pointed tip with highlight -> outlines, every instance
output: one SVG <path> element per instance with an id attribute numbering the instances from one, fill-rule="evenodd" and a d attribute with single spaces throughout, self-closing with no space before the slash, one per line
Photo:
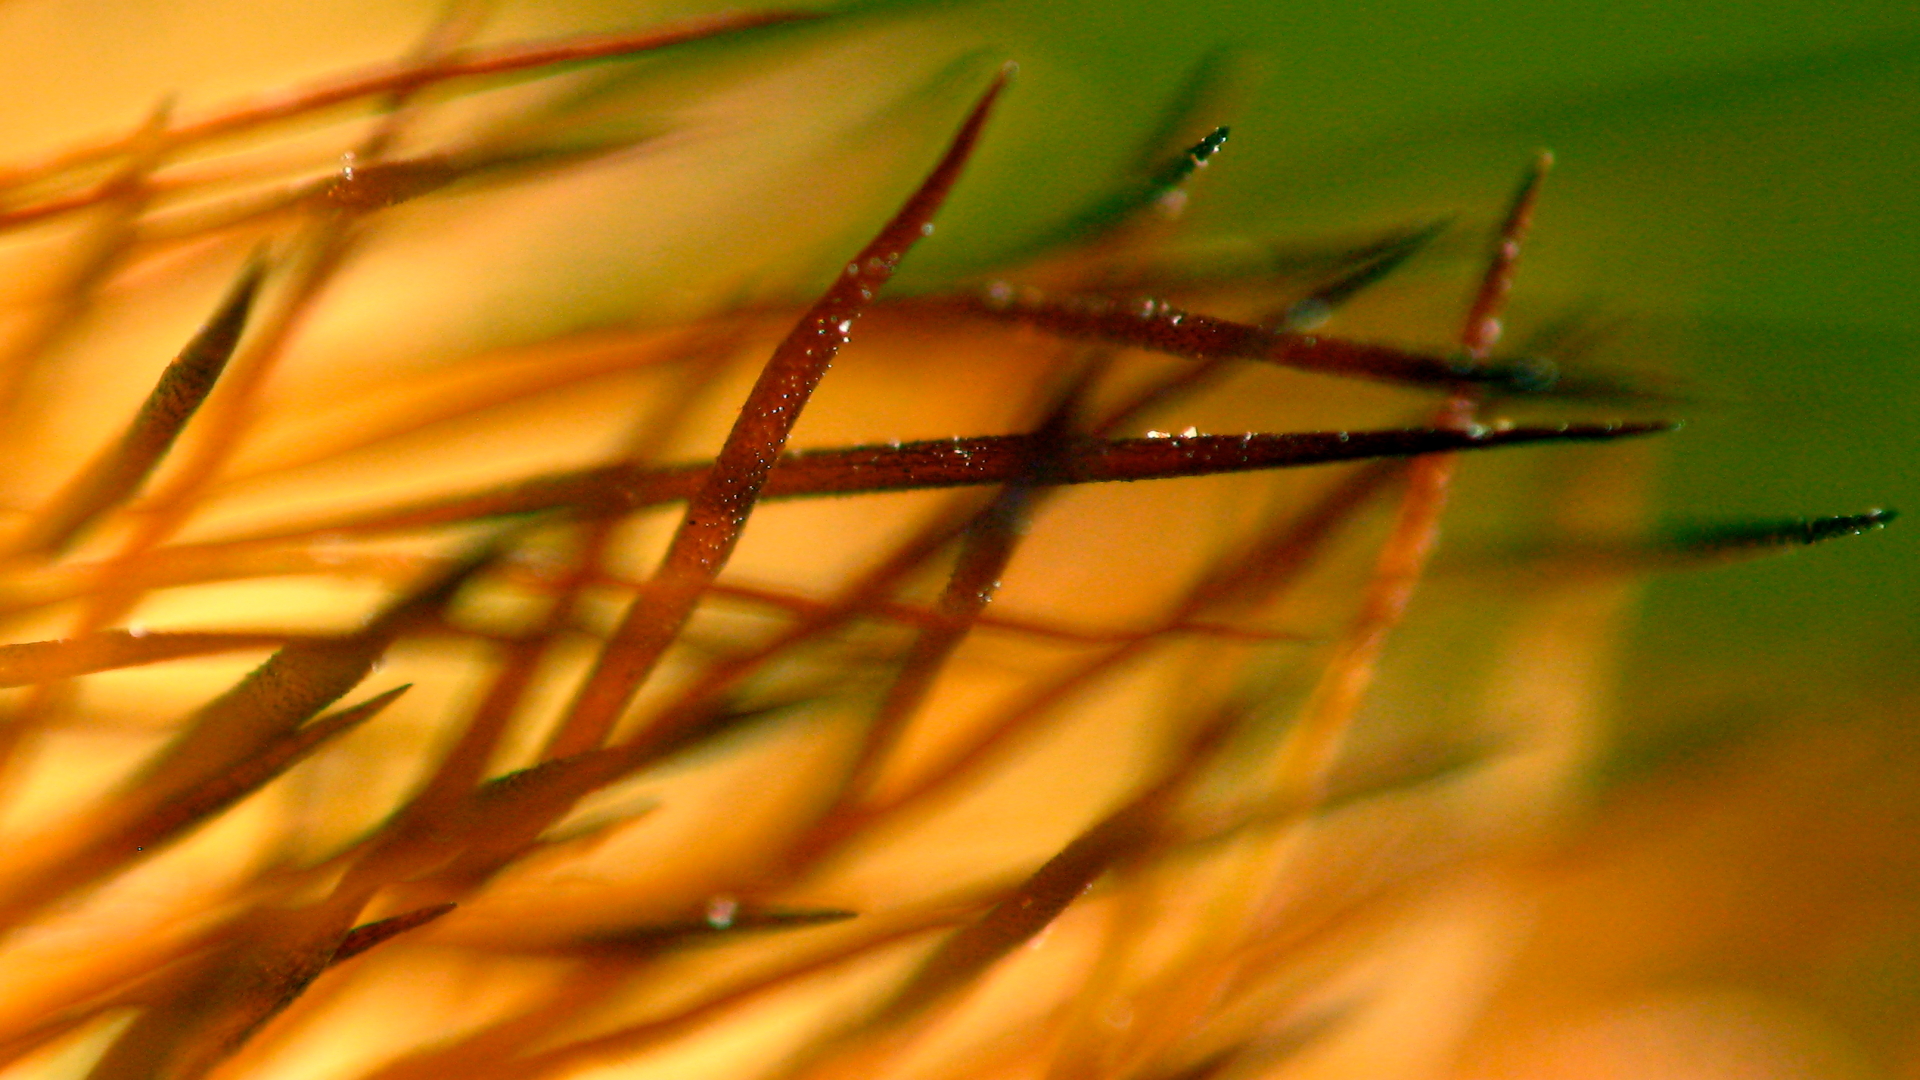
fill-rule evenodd
<path id="1" fill-rule="evenodd" d="M 67 548 L 100 518 L 135 496 L 164 458 L 214 388 L 239 345 L 270 264 L 264 249 L 255 250 L 213 314 L 168 366 L 118 442 L 104 452 L 68 483 L 18 545 L 21 552 L 55 556 Z"/>
<path id="2" fill-rule="evenodd" d="M 1884 528 L 1898 517 L 1897 510 L 1875 508 L 1858 514 L 1744 523 L 1699 530 L 1682 536 L 1678 545 L 1682 551 L 1695 555 L 1723 555 L 1758 554 L 1786 548 L 1811 546 L 1842 538 L 1861 535 Z"/>

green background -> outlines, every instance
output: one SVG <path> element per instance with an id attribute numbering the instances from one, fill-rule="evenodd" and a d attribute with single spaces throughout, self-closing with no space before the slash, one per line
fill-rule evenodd
<path id="1" fill-rule="evenodd" d="M 1516 320 L 1593 307 L 1624 319 L 1697 389 L 1700 400 L 1681 409 L 1690 426 L 1664 445 L 1658 511 L 1664 523 L 1845 514 L 1883 505 L 1920 511 L 1920 304 L 1920 7 L 1896 3 L 1736 2 L 1592 4 L 1496 2 L 1102 4 L 1057 2 L 912 7 L 982 27 L 1022 61 L 1022 82 L 997 136 L 1012 143 L 961 195 L 948 220 L 1038 229 L 1127 154 L 1190 67 L 1223 47 L 1248 56 L 1263 79 L 1233 120 L 1234 137 L 1193 210 L 1200 230 L 1273 236 L 1339 235 L 1461 213 L 1461 229 L 1484 226 L 1533 149 L 1551 146 L 1559 160 L 1516 300 Z M 1778 709 L 1781 696 L 1873 695 L 1911 687 L 1920 664 L 1920 529 L 1910 520 L 1878 534 L 1786 557 L 1658 579 L 1649 592 L 1628 664 L 1626 715 L 1653 718 L 1679 701 L 1727 695 Z"/>

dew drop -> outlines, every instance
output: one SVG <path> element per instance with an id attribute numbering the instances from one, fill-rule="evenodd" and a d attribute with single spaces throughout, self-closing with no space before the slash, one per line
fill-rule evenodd
<path id="1" fill-rule="evenodd" d="M 733 925 L 738 909 L 738 901 L 731 896 L 721 895 L 708 900 L 705 911 L 705 920 L 709 927 L 718 930 L 728 929 Z"/>

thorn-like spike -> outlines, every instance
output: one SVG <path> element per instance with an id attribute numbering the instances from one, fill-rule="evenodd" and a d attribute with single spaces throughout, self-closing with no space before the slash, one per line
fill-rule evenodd
<path id="1" fill-rule="evenodd" d="M 1464 450 L 1486 449 L 1542 442 L 1589 442 L 1679 431 L 1680 421 L 1655 421 L 1456 431 L 1425 428 L 1346 432 L 1257 433 L 1121 440 L 1073 439 L 1031 482 L 1048 485 L 1170 478 Z M 813 450 L 782 455 L 759 495 L 767 499 L 860 494 L 1004 483 L 1020 480 L 1033 461 L 1032 435 L 999 435 Z M 500 517 L 518 517 L 565 509 L 586 516 L 617 515 L 690 498 L 711 465 L 704 463 L 660 469 L 612 466 L 539 478 L 496 490 L 310 525 L 299 533 L 375 534 Z"/>
<path id="2" fill-rule="evenodd" d="M 580 63 L 625 58 L 717 36 L 823 17 L 817 12 L 771 10 L 700 15 L 628 33 L 591 34 L 546 41 L 457 50 L 449 54 L 382 65 L 285 92 L 228 102 L 168 127 L 163 147 L 170 150 L 305 115 L 356 100 L 463 79 L 541 69 L 568 71 Z M 37 161 L 0 169 L 0 191 L 108 159 L 138 145 L 140 134 L 92 140 Z M 101 188 L 83 198 L 54 200 L 50 205 L 0 213 L 0 229 L 97 204 L 111 196 Z"/>
<path id="3" fill-rule="evenodd" d="M 405 683 L 358 704 L 318 718 L 272 743 L 165 805 L 140 821 L 136 835 L 125 840 L 125 846 L 140 847 L 158 844 L 182 830 L 222 810 L 287 771 L 329 741 L 374 718 L 413 686 Z"/>
<path id="4" fill-rule="evenodd" d="M 547 756 L 563 756 L 599 746 L 686 621 L 701 595 L 727 562 L 805 404 L 860 317 L 908 251 L 932 230 L 932 221 L 965 166 L 1012 71 L 1008 65 L 982 95 L 951 140 L 943 156 L 902 207 L 808 311 L 763 367 L 717 457 L 692 498 L 657 574 L 605 646 L 550 745 Z"/>
<path id="5" fill-rule="evenodd" d="M 217 382 L 238 345 L 269 264 L 262 252 L 254 253 L 212 317 L 167 368 L 120 440 L 69 482 L 18 545 L 23 552 L 57 555 L 102 515 L 132 497 L 169 450 Z"/>
<path id="6" fill-rule="evenodd" d="M 1416 230 L 1389 238 L 1369 252 L 1359 266 L 1336 278 L 1290 306 L 1280 320 L 1280 329 L 1302 332 L 1312 329 L 1359 293 L 1390 276 L 1446 230 L 1451 222 L 1441 219 Z"/>
<path id="7" fill-rule="evenodd" d="M 910 1017 L 978 974 L 1045 928 L 1113 864 L 1150 840 L 1165 803 L 1165 790 L 1156 790 L 1122 807 L 1079 835 L 974 923 L 955 933 L 927 959 L 888 1004 L 875 1026 Z"/>
<path id="8" fill-rule="evenodd" d="M 1562 378 L 1556 366 L 1544 359 L 1523 357 L 1488 363 L 1475 358 L 1472 351 L 1451 356 L 1315 334 L 1282 331 L 1187 311 L 1154 299 L 1124 304 L 1102 297 L 1050 298 L 1002 286 L 981 297 L 941 302 L 945 306 L 985 318 L 1033 326 L 1070 339 L 1099 341 L 1196 360 L 1237 359 L 1260 361 L 1309 372 L 1440 389 L 1480 388 L 1500 393 L 1535 395 L 1556 393 Z M 1604 390 L 1609 396 L 1627 392 L 1609 384 Z M 1583 384 L 1576 391 L 1581 396 L 1594 392 Z"/>
<path id="9" fill-rule="evenodd" d="M 458 905 L 449 902 L 432 905 L 355 927 L 341 940 L 328 962 L 329 966 L 340 964 L 400 934 L 417 928 L 438 919 L 454 910 Z"/>
<path id="10" fill-rule="evenodd" d="M 168 841 L 262 787 L 332 739 L 371 719 L 410 687 L 403 686 L 251 746 L 248 753 L 223 761 L 192 760 L 183 763 L 164 755 L 161 767 L 150 767 L 158 782 L 133 786 L 120 800 L 107 804 L 88 820 L 90 827 L 76 834 L 53 834 L 52 841 L 15 860 L 11 878 L 0 889 L 0 924 L 7 924 L 53 900 L 92 883 L 140 857 L 146 849 Z"/>
<path id="11" fill-rule="evenodd" d="M 112 630 L 67 640 L 30 642 L 0 646 L 0 688 L 30 685 L 75 677 L 81 675 L 189 657 L 283 645 L 290 636 L 282 634 L 137 632 L 129 630 Z"/>
<path id="12" fill-rule="evenodd" d="M 1228 126 L 1219 126 L 1181 153 L 1154 182 L 1158 194 L 1162 194 L 1181 185 L 1197 171 L 1207 165 L 1212 157 L 1224 146 L 1231 134 Z"/>
<path id="13" fill-rule="evenodd" d="M 1820 544 L 1835 539 L 1856 536 L 1884 528 L 1898 517 L 1898 512 L 1892 509 L 1876 508 L 1857 514 L 1765 522 L 1743 523 L 1698 530 L 1679 536 L 1678 543 L 1683 550 L 1697 554 L 1726 554 Z"/>
<path id="14" fill-rule="evenodd" d="M 1535 157 L 1510 203 L 1460 338 L 1468 354 L 1477 360 L 1484 359 L 1501 336 L 1502 330 L 1500 319 L 1510 293 L 1523 242 L 1531 224 L 1545 180 L 1554 162 L 1551 152 L 1542 150 Z"/>

